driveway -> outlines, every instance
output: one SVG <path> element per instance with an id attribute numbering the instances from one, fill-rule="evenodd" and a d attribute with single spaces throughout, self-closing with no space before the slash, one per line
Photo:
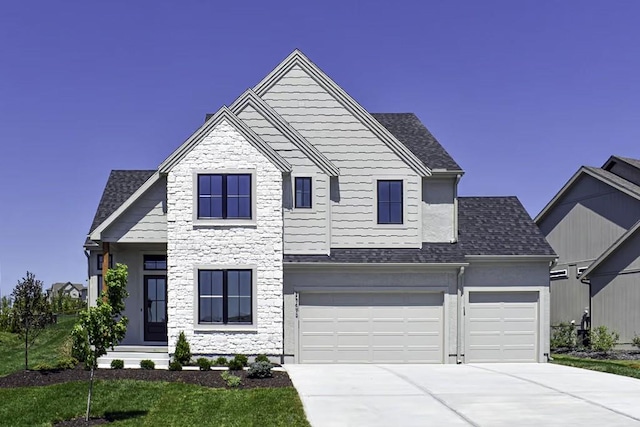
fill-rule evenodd
<path id="1" fill-rule="evenodd" d="M 422 365 L 285 365 L 286 369 L 299 393 L 309 420 L 313 427 L 340 426 L 520 426 L 640 426 L 640 380 L 546 363 L 542 364 Z"/>

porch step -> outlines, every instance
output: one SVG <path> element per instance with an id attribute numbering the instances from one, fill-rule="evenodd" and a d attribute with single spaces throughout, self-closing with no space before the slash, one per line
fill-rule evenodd
<path id="1" fill-rule="evenodd" d="M 98 368 L 102 368 L 107 369 L 111 367 L 112 360 L 120 359 L 124 361 L 124 367 L 128 369 L 133 369 L 140 368 L 140 361 L 147 359 L 152 360 L 155 364 L 155 369 L 168 369 L 170 359 L 168 353 L 168 348 L 165 346 L 155 346 L 151 347 L 141 346 L 120 346 L 109 352 L 105 356 L 98 358 Z"/>

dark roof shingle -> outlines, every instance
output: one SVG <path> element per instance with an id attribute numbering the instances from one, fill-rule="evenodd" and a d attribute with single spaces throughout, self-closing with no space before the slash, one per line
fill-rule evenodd
<path id="1" fill-rule="evenodd" d="M 388 130 L 430 169 L 461 170 L 461 168 L 453 159 L 440 143 L 436 139 L 422 123 L 414 113 L 372 113 L 371 115 Z"/>

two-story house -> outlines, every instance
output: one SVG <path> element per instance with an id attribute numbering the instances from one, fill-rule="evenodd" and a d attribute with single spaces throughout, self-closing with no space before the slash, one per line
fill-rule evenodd
<path id="1" fill-rule="evenodd" d="M 549 265 L 556 256 L 516 197 L 458 197 L 457 185 L 464 172 L 413 113 L 370 114 L 297 49 L 252 89 L 243 93 L 233 104 L 207 116 L 206 122 L 155 170 L 111 172 L 85 245 L 88 254 L 92 301 L 102 286 L 102 271 L 113 261 L 129 265 L 129 295 L 125 310 L 130 322 L 122 348 L 155 348 L 171 355 L 180 331 L 184 331 L 194 354 L 206 356 L 264 353 L 279 361 L 301 363 L 383 362 L 406 363 L 443 363 L 497 361 L 544 361 L 548 350 L 549 310 Z"/>
<path id="2" fill-rule="evenodd" d="M 620 334 L 620 344 L 630 345 L 635 335 L 640 335 L 640 312 L 638 308 L 640 301 L 640 160 L 612 155 L 601 167 L 582 166 L 576 172 L 537 216 L 535 220 L 539 227 L 559 256 L 558 262 L 551 272 L 551 322 L 555 324 L 574 320 L 579 325 L 585 311 L 590 315 L 592 327 L 604 326 Z"/>

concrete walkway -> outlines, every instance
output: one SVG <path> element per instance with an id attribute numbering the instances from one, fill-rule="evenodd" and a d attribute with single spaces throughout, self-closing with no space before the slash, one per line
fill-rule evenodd
<path id="1" fill-rule="evenodd" d="M 551 364 L 482 364 L 478 365 L 289 365 L 285 366 L 301 397 L 309 422 L 315 427 L 342 426 L 520 426 L 617 426 L 640 426 L 640 380 L 603 373 Z"/>

